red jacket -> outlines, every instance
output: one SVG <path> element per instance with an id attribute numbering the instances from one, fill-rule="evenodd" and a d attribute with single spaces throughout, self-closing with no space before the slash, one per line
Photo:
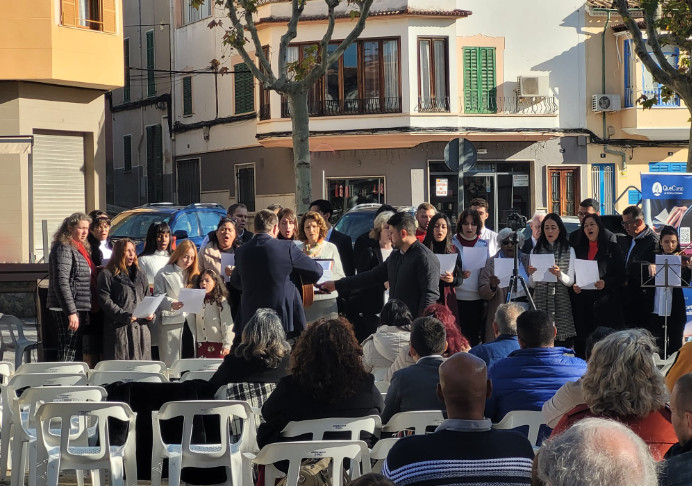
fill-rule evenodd
<path id="1" fill-rule="evenodd" d="M 426 235 L 426 231 L 423 230 L 419 228 L 417 228 L 415 234 L 416 238 L 422 243 Z"/>

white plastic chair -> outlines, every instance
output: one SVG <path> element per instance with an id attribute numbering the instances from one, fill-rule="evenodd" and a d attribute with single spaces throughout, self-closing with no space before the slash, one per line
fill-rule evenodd
<path id="1" fill-rule="evenodd" d="M 167 373 L 167 367 L 162 361 L 144 360 L 104 360 L 96 364 L 93 371 L 136 371 L 160 373 L 166 375 Z"/>
<path id="2" fill-rule="evenodd" d="M 306 420 L 289 422 L 281 432 L 281 437 L 288 438 L 300 436 L 306 434 L 311 434 L 312 440 L 323 440 L 326 433 L 334 432 L 344 433 L 347 432 L 351 434 L 348 440 L 360 440 L 360 433 L 363 432 L 374 434 L 379 431 L 382 426 L 380 417 L 376 415 L 363 417 L 327 418 Z"/>
<path id="3" fill-rule="evenodd" d="M 6 361 L 0 361 L 0 376 L 1 380 L 0 382 L 2 385 L 6 385 L 13 374 L 15 369 L 13 363 Z"/>
<path id="4" fill-rule="evenodd" d="M 180 382 L 188 381 L 198 379 L 209 381 L 213 376 L 217 372 L 212 370 L 208 371 L 189 371 L 184 373 L 180 378 Z"/>
<path id="5" fill-rule="evenodd" d="M 16 398 L 11 406 L 14 425 L 14 429 L 12 453 L 12 469 L 11 482 L 12 486 L 23 485 L 27 463 L 27 456 L 29 460 L 29 486 L 36 486 L 35 472 L 36 464 L 36 423 L 35 416 L 36 410 L 41 403 L 57 401 L 91 401 L 96 402 L 105 400 L 107 394 L 105 389 L 101 387 L 85 386 L 43 386 L 29 388 L 23 392 L 21 396 Z M 78 481 L 82 479 L 79 475 Z"/>
<path id="6" fill-rule="evenodd" d="M 257 450 L 256 439 L 256 428 L 252 411 L 247 402 L 237 401 L 214 401 L 185 401 L 167 402 L 157 411 L 152 411 L 153 444 L 151 486 L 160 486 L 163 466 L 163 459 L 168 457 L 169 463 L 168 485 L 179 486 L 182 468 L 187 467 L 207 468 L 221 466 L 226 468 L 226 485 L 241 485 L 242 461 L 241 452 L 252 452 Z M 192 431 L 194 416 L 218 415 L 220 423 L 220 444 L 192 444 Z M 183 416 L 182 444 L 167 444 L 163 442 L 160 426 L 160 420 L 166 420 Z M 232 443 L 231 424 L 234 418 L 242 418 L 245 422 L 239 442 Z"/>
<path id="7" fill-rule="evenodd" d="M 86 375 L 81 374 L 55 373 L 31 373 L 29 374 L 13 375 L 6 386 L 2 387 L 1 395 L 3 403 L 9 404 L 2 411 L 2 421 L 3 427 L 0 436 L 0 480 L 6 480 L 7 476 L 7 465 L 9 457 L 10 439 L 14 433 L 14 427 L 12 413 L 10 404 L 17 398 L 16 390 L 29 387 L 48 386 L 61 386 L 86 385 Z"/>
<path id="8" fill-rule="evenodd" d="M 394 415 L 389 419 L 388 423 L 383 425 L 382 430 L 383 433 L 395 433 L 410 429 L 414 429 L 414 435 L 422 435 L 426 434 L 426 428 L 434 426 L 438 426 L 443 422 L 444 418 L 441 411 L 437 410 L 435 411 L 417 411 L 401 412 Z"/>
<path id="9" fill-rule="evenodd" d="M 15 372 L 16 375 L 22 374 L 41 373 L 77 373 L 87 375 L 89 370 L 87 363 L 83 362 L 37 362 L 33 363 L 24 363 L 17 368 Z"/>
<path id="10" fill-rule="evenodd" d="M 31 359 L 31 351 L 37 349 L 39 342 L 30 340 L 25 337 L 23 330 L 24 322 L 16 316 L 4 314 L 0 314 L 0 359 L 3 359 L 5 350 L 13 349 L 15 354 L 15 361 L 14 365 L 15 369 L 19 367 L 25 358 L 28 363 Z M 7 338 L 4 334 L 7 333 Z"/>
<path id="11" fill-rule="evenodd" d="M 273 443 L 266 446 L 257 454 L 243 453 L 243 484 L 252 486 L 252 464 L 265 465 L 265 486 L 274 486 L 276 480 L 282 474 L 272 465 L 280 461 L 289 460 L 286 486 L 298 486 L 300 465 L 303 459 L 313 459 L 332 458 L 332 466 L 331 485 L 341 485 L 343 481 L 343 459 L 350 459 L 355 466 L 350 469 L 350 480 L 355 479 L 363 474 L 370 472 L 369 453 L 366 443 L 357 439 L 350 441 L 304 441 Z M 362 471 L 359 465 L 362 464 Z"/>
<path id="12" fill-rule="evenodd" d="M 216 371 L 223 362 L 223 359 L 195 358 L 189 358 L 185 359 L 179 359 L 173 362 L 173 363 L 169 369 L 169 379 L 180 378 L 185 372 L 194 371 Z"/>
<path id="13" fill-rule="evenodd" d="M 384 439 L 380 439 L 373 447 L 370 452 L 371 470 L 375 473 L 381 473 L 384 461 L 393 445 L 400 439 L 398 438 L 386 438 Z"/>
<path id="14" fill-rule="evenodd" d="M 109 470 L 109 485 L 123 486 L 123 472 L 128 486 L 137 486 L 137 473 L 135 447 L 135 421 L 136 415 L 127 404 L 119 402 L 51 402 L 40 405 L 36 413 L 38 422 L 37 435 L 37 484 L 49 486 L 58 486 L 59 472 L 63 470 L 92 471 L 92 484 L 103 484 L 104 470 Z M 72 417 L 84 417 L 88 420 L 92 418 L 97 420 L 98 446 L 82 446 L 71 443 Z M 109 417 L 129 423 L 125 444 L 121 446 L 111 446 L 108 424 Z M 60 420 L 60 431 L 57 435 L 50 422 Z"/>
<path id="15" fill-rule="evenodd" d="M 162 373 L 134 371 L 93 371 L 89 374 L 88 381 L 89 385 L 102 386 L 114 383 L 119 381 L 126 382 L 137 382 L 160 383 L 168 382 L 168 379 Z"/>
<path id="16" fill-rule="evenodd" d="M 374 383 L 376 387 L 381 393 L 386 394 L 390 385 L 390 383 L 385 381 L 375 381 Z"/>
<path id="17" fill-rule="evenodd" d="M 507 413 L 500 422 L 492 425 L 493 428 L 501 430 L 514 429 L 523 426 L 529 425 L 528 438 L 535 450 L 538 446 L 538 437 L 541 426 L 545 424 L 545 422 L 541 411 L 534 411 L 516 410 Z"/>

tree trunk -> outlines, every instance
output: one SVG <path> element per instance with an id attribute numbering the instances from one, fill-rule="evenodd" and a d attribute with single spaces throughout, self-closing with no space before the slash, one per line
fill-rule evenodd
<path id="1" fill-rule="evenodd" d="M 685 170 L 689 173 L 692 172 L 692 123 L 690 126 L 689 140 L 688 149 L 687 166 L 687 170 Z M 692 117 L 692 107 L 688 107 L 689 110 Z"/>
<path id="2" fill-rule="evenodd" d="M 311 191 L 311 179 L 309 139 L 309 119 L 307 99 L 308 100 L 307 92 L 300 90 L 288 94 L 288 100 L 292 125 L 292 135 L 294 162 L 294 168 L 296 191 L 295 197 L 297 214 L 301 214 L 308 211 L 312 196 Z"/>

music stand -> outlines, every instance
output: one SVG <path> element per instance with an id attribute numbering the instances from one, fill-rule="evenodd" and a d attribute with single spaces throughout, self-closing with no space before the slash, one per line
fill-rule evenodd
<path id="1" fill-rule="evenodd" d="M 670 289 L 678 288 L 689 287 L 691 283 L 682 278 L 681 272 L 683 263 L 681 257 L 681 263 L 678 267 L 677 263 L 672 265 L 667 260 L 662 264 L 656 264 L 656 272 L 647 279 L 643 276 L 646 274 L 642 272 L 642 279 L 641 288 L 662 288 L 666 291 Z M 664 330 L 663 353 L 664 359 L 668 358 L 667 348 L 668 346 L 668 318 L 671 311 L 668 307 L 668 300 L 666 297 L 664 307 Z M 656 284 L 656 277 L 663 273 L 663 284 Z M 646 267 L 647 271 L 652 263 L 646 262 L 641 262 L 642 270 Z M 671 281 L 677 282 L 679 280 L 679 285 L 672 284 Z"/>

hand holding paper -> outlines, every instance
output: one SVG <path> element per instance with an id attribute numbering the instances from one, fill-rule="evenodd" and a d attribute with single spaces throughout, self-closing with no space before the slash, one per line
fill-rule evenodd
<path id="1" fill-rule="evenodd" d="M 598 268 L 598 263 L 594 260 L 575 259 L 575 267 L 576 285 L 583 290 L 596 289 L 595 283 L 600 280 Z"/>
<path id="2" fill-rule="evenodd" d="M 451 254 L 436 254 L 436 255 L 440 262 L 440 274 L 443 275 L 447 273 L 453 273 L 456 265 L 457 257 L 457 253 Z"/>
<path id="3" fill-rule="evenodd" d="M 555 259 L 553 254 L 530 254 L 530 265 L 538 269 L 532 275 L 533 282 L 557 282 L 557 277 L 549 271 L 555 266 Z"/>
<path id="4" fill-rule="evenodd" d="M 204 289 L 182 288 L 179 293 L 178 300 L 184 304 L 183 309 L 186 313 L 192 313 L 196 314 L 202 312 L 204 298 L 206 295 L 206 290 Z"/>
<path id="5" fill-rule="evenodd" d="M 164 295 L 163 294 L 158 296 L 147 296 L 138 304 L 133 312 L 133 317 L 138 319 L 142 318 L 146 318 L 151 315 L 155 313 L 163 299 Z"/>

